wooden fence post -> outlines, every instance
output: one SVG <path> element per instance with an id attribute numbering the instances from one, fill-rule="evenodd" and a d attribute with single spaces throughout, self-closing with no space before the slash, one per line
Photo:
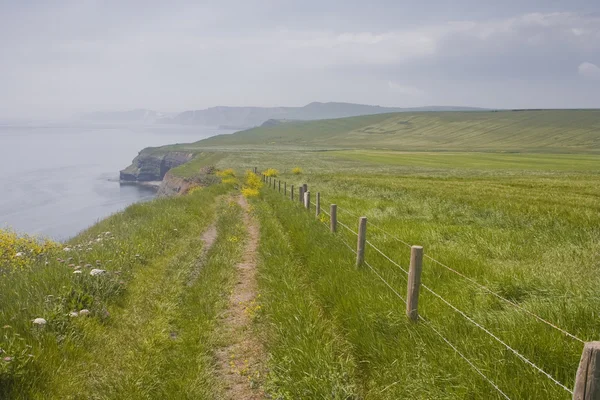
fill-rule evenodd
<path id="1" fill-rule="evenodd" d="M 316 195 L 316 214 L 315 212 L 316 217 L 319 217 L 320 213 L 320 192 L 317 192 Z"/>
<path id="2" fill-rule="evenodd" d="M 284 194 L 287 194 L 287 182 L 284 182 Z"/>
<path id="3" fill-rule="evenodd" d="M 358 235 L 357 246 L 357 251 L 356 266 L 358 267 L 362 266 L 364 262 L 365 246 L 366 241 L 367 217 L 359 217 Z"/>
<path id="4" fill-rule="evenodd" d="M 300 185 L 299 188 L 299 201 L 302 202 L 304 201 L 304 189 L 303 185 Z"/>
<path id="5" fill-rule="evenodd" d="M 308 191 L 308 186 L 305 182 L 305 184 L 303 184 L 303 191 L 304 193 Z"/>
<path id="6" fill-rule="evenodd" d="M 291 185 L 291 191 L 290 189 L 291 194 L 290 197 L 291 195 L 291 200 L 294 200 L 294 185 Z"/>
<path id="7" fill-rule="evenodd" d="M 306 209 L 309 210 L 310 208 L 310 192 L 308 191 L 303 195 L 305 196 L 304 203 Z"/>
<path id="8" fill-rule="evenodd" d="M 600 341 L 591 342 L 585 343 L 579 366 L 577 371 L 572 400 L 596 400 L 600 399 Z"/>
<path id="9" fill-rule="evenodd" d="M 277 189 L 276 188 L 277 179 L 273 179 L 273 190 Z"/>
<path id="10" fill-rule="evenodd" d="M 254 174 L 257 174 L 257 167 L 254 167 Z"/>
<path id="11" fill-rule="evenodd" d="M 278 192 L 281 193 L 281 180 L 279 180 L 278 183 Z"/>
<path id="12" fill-rule="evenodd" d="M 419 292 L 421 280 L 421 276 L 423 255 L 423 246 L 411 246 L 411 253 L 409 271 L 407 289 L 407 306 L 406 311 L 409 318 L 414 321 L 418 321 L 418 306 Z"/>
<path id="13" fill-rule="evenodd" d="M 330 231 L 334 234 L 337 230 L 337 205 L 335 204 L 331 204 L 330 207 Z"/>

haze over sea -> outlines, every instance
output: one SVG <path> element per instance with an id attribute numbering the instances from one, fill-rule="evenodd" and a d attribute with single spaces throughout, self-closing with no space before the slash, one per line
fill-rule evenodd
<path id="1" fill-rule="evenodd" d="M 120 210 L 133 203 L 151 199 L 156 195 L 153 189 L 136 185 L 119 184 L 119 170 L 127 166 L 143 147 L 190 142 L 219 134 L 233 133 L 229 130 L 221 130 L 195 126 L 161 125 L 60 124 L 4 124 L 0 123 L 0 188 L 0 228 L 11 228 L 20 233 L 47 236 L 57 240 L 67 239 L 101 219 Z"/>

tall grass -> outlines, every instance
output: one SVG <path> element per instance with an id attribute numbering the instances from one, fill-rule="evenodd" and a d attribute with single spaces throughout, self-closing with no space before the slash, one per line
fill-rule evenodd
<path id="1" fill-rule="evenodd" d="M 23 364 L 23 368 L 7 368 L 0 370 L 0 398 L 41 398 L 70 385 L 88 386 L 89 375 L 75 382 L 59 373 L 77 360 L 82 360 L 90 350 L 88 333 L 90 329 L 111 329 L 115 323 L 114 307 L 124 304 L 125 295 L 135 290 L 131 284 L 157 265 L 167 264 L 189 241 L 189 237 L 196 236 L 211 219 L 215 198 L 230 189 L 228 185 L 218 185 L 188 196 L 171 199 L 161 199 L 146 203 L 134 205 L 94 226 L 65 244 L 66 249 L 57 250 L 21 269 L 3 271 L 0 280 L 0 347 L 7 356 L 13 357 L 13 361 L 3 363 L 3 367 Z M 44 326 L 32 324 L 33 318 L 44 318 L 47 322 Z M 83 309 L 89 310 L 89 315 L 70 316 Z M 106 271 L 94 277 L 90 273 L 92 268 Z M 104 358 L 116 363 L 120 358 L 113 354 Z M 22 362 L 19 357 L 26 357 L 27 363 Z M 132 310 L 131 317 L 136 317 L 136 310 Z M 144 282 L 152 282 L 154 276 Z M 128 348 L 119 349 L 126 353 Z M 59 375 L 65 379 L 56 379 Z"/>
<path id="2" fill-rule="evenodd" d="M 586 340 L 594 340 L 600 323 L 593 317 L 600 304 L 594 292 L 599 282 L 595 272 L 600 243 L 598 191 L 594 174 L 521 172 L 518 177 L 504 171 L 491 174 L 472 171 L 465 177 L 434 173 L 400 177 L 380 166 L 377 174 L 368 175 L 339 165 L 326 172 L 318 170 L 304 178 L 312 192 L 322 192 L 322 204 L 336 203 L 340 205 L 339 219 L 354 228 L 357 222 L 354 215 L 367 215 L 370 222 L 411 243 L 424 245 L 426 252 L 486 285 L 529 310 L 561 326 Z M 362 367 L 360 375 L 362 394 L 368 398 L 496 398 L 498 394 L 424 324 L 407 324 L 402 302 L 369 271 L 356 271 L 353 266 L 353 254 L 338 241 L 344 240 L 354 247 L 356 238 L 342 230 L 334 239 L 313 217 L 282 196 L 263 189 L 293 249 L 290 258 L 302 260 L 309 285 L 297 289 L 303 293 L 312 293 L 353 350 L 354 363 Z M 571 388 L 582 346 L 517 309 L 483 292 L 456 275 L 426 260 L 422 278 L 424 282 L 567 386 Z M 568 393 L 525 364 L 502 346 L 430 294 L 422 293 L 420 308 L 440 332 L 513 398 L 568 398 Z M 368 227 L 369 239 L 404 267 L 408 266 L 409 249 L 381 232 Z M 367 247 L 367 259 L 401 293 L 405 293 L 404 273 Z M 285 176 L 294 184 L 293 176 Z"/>

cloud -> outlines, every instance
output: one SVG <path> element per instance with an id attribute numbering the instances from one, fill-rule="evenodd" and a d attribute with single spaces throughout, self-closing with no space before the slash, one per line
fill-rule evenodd
<path id="1" fill-rule="evenodd" d="M 388 81 L 388 87 L 392 92 L 409 95 L 412 96 L 422 96 L 426 93 L 424 91 L 418 88 L 413 86 L 403 85 L 393 81 Z"/>
<path id="2" fill-rule="evenodd" d="M 600 80 L 600 67 L 592 63 L 588 62 L 583 62 L 583 63 L 579 65 L 578 70 L 579 75 L 585 78 Z"/>

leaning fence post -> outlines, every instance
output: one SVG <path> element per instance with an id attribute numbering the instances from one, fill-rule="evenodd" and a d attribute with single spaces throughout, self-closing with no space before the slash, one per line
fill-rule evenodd
<path id="1" fill-rule="evenodd" d="M 330 207 L 330 231 L 334 234 L 337 230 L 337 205 L 335 204 L 331 204 Z"/>
<path id="2" fill-rule="evenodd" d="M 411 253 L 409 271 L 407 289 L 407 306 L 406 311 L 409 318 L 414 321 L 418 321 L 418 306 L 419 292 L 421 280 L 422 263 L 423 255 L 423 246 L 411 246 Z"/>
<path id="3" fill-rule="evenodd" d="M 600 399 L 600 341 L 591 342 L 585 343 L 579 366 L 577 371 L 572 400 L 595 400 Z"/>
<path id="4" fill-rule="evenodd" d="M 316 195 L 316 214 L 315 212 L 316 217 L 319 217 L 320 213 L 320 192 L 317 192 Z"/>
<path id="5" fill-rule="evenodd" d="M 360 217 L 359 220 L 358 234 L 357 247 L 357 251 L 356 266 L 359 267 L 363 265 L 364 261 L 365 245 L 366 241 L 367 217 Z"/>
<path id="6" fill-rule="evenodd" d="M 290 195 L 291 200 L 294 200 L 294 185 L 291 185 L 291 189 L 290 191 L 291 195 Z"/>
<path id="7" fill-rule="evenodd" d="M 310 208 L 310 192 L 308 191 L 304 193 L 304 204 L 306 209 L 309 210 Z"/>

